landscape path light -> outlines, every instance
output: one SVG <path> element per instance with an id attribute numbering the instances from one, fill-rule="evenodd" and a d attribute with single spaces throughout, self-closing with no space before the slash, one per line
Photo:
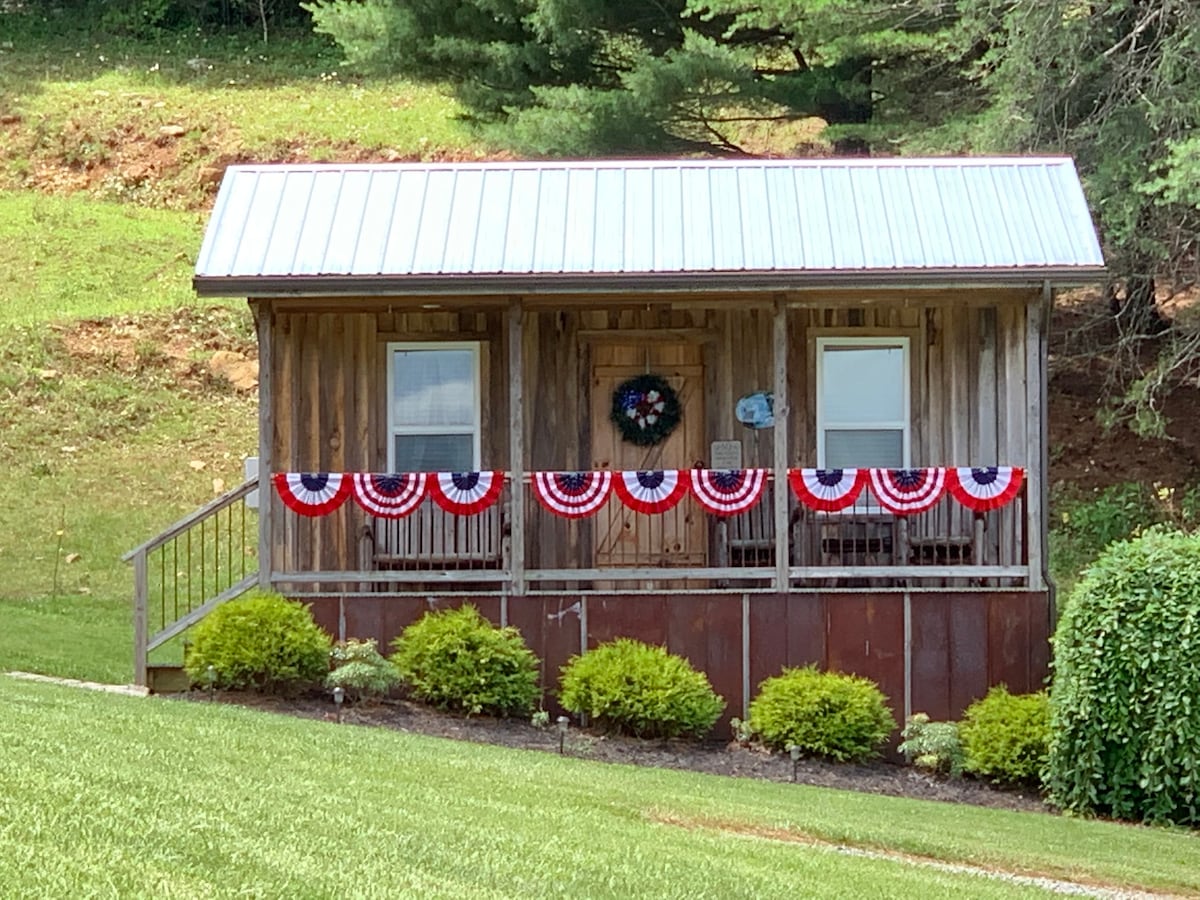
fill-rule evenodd
<path id="1" fill-rule="evenodd" d="M 209 702 L 213 702 L 217 677 L 215 666 L 211 664 L 206 668 L 206 678 Z"/>
<path id="2" fill-rule="evenodd" d="M 560 754 L 564 754 L 565 742 L 569 726 L 569 719 L 566 715 L 558 717 L 556 721 L 559 738 L 559 750 Z"/>
<path id="3" fill-rule="evenodd" d="M 801 757 L 801 748 L 794 744 L 792 744 L 787 747 L 792 763 L 792 782 L 798 781 L 798 763 Z"/>
<path id="4" fill-rule="evenodd" d="M 342 724 L 342 710 L 345 697 L 344 687 L 338 686 L 333 689 L 333 700 L 335 704 L 336 712 L 336 719 L 338 724 Z"/>

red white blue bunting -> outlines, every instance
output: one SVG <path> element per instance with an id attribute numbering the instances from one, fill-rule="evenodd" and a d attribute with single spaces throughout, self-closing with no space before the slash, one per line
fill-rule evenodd
<path id="1" fill-rule="evenodd" d="M 883 509 L 898 515 L 907 515 L 923 512 L 933 507 L 944 495 L 947 469 L 939 467 L 898 469 L 872 468 L 867 471 L 872 490 Z"/>
<path id="2" fill-rule="evenodd" d="M 503 490 L 504 474 L 501 470 L 457 473 L 430 473 L 428 477 L 428 490 L 434 502 L 445 511 L 457 515 L 474 515 L 494 505 Z"/>
<path id="3" fill-rule="evenodd" d="M 767 481 L 767 470 L 758 468 L 728 470 L 690 469 L 692 492 L 698 503 L 709 513 L 720 516 L 729 516 L 744 512 L 754 507 L 759 501 Z"/>
<path id="4" fill-rule="evenodd" d="M 353 495 L 357 503 L 371 515 L 382 518 L 401 518 L 409 515 L 418 508 L 426 493 L 427 477 L 424 473 L 394 473 L 386 474 L 354 473 L 352 477 Z"/>
<path id="5" fill-rule="evenodd" d="M 565 518 L 581 518 L 593 515 L 607 502 L 612 489 L 612 472 L 607 470 L 600 471 L 556 472 L 539 471 L 532 474 L 533 493 L 536 500 L 549 512 Z"/>
<path id="6" fill-rule="evenodd" d="M 789 470 L 788 475 L 789 484 L 799 501 L 808 508 L 819 511 L 832 512 L 843 510 L 853 505 L 860 495 L 867 481 L 867 470 L 854 468 L 838 469 L 821 469 L 803 468 Z"/>
<path id="7" fill-rule="evenodd" d="M 624 506 L 644 514 L 660 514 L 673 508 L 690 492 L 707 513 L 724 517 L 749 510 L 759 502 L 770 475 L 765 468 L 731 470 L 694 470 L 534 472 L 531 476 L 534 497 L 545 510 L 565 518 L 582 518 L 598 513 L 614 490 Z M 901 469 L 789 469 L 788 483 L 801 504 L 816 511 L 836 512 L 853 506 L 868 483 L 882 510 L 899 515 L 917 514 L 933 507 L 947 491 L 972 512 L 985 513 L 1005 506 L 1015 498 L 1023 486 L 1025 473 L 1020 467 L 905 468 Z M 502 493 L 505 475 L 501 470 L 459 473 L 274 473 L 271 480 L 285 505 L 302 516 L 323 517 L 341 507 L 350 495 L 369 514 L 384 518 L 401 518 L 417 510 L 427 493 L 440 508 L 454 515 L 474 515 L 494 505 Z"/>
<path id="8" fill-rule="evenodd" d="M 986 467 L 980 468 L 960 467 L 947 470 L 947 489 L 961 504 L 974 511 L 981 513 L 1002 507 L 1011 501 L 1019 492 L 1023 482 L 1024 470 L 1019 467 Z"/>
<path id="9" fill-rule="evenodd" d="M 323 516 L 339 508 L 350 495 L 352 490 L 351 477 L 341 473 L 274 473 L 273 480 L 276 490 L 286 506 L 301 515 L 311 517 Z"/>
<path id="10" fill-rule="evenodd" d="M 614 473 L 613 489 L 621 501 L 626 507 L 645 514 L 656 514 L 665 512 L 677 505 L 688 492 L 689 480 L 682 472 L 673 470 L 625 471 Z"/>

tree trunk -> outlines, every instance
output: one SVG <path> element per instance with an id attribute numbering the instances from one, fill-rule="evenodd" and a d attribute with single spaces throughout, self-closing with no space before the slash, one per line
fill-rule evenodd
<path id="1" fill-rule="evenodd" d="M 1155 303 L 1156 285 L 1154 276 L 1147 274 L 1129 275 L 1125 280 L 1124 294 L 1119 296 L 1115 286 L 1111 285 L 1107 291 L 1110 310 L 1116 319 L 1121 332 L 1136 334 L 1151 335 L 1161 334 L 1170 328 L 1170 322 L 1162 316 Z"/>

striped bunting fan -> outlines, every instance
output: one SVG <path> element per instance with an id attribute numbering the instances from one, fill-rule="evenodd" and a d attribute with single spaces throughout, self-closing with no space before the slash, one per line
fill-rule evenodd
<path id="1" fill-rule="evenodd" d="M 754 507 L 760 500 L 767 481 L 767 470 L 759 468 L 727 470 L 695 469 L 690 470 L 692 492 L 698 503 L 709 513 L 720 516 L 729 516 L 744 512 Z"/>
<path id="2" fill-rule="evenodd" d="M 276 490 L 286 506 L 301 515 L 311 517 L 323 516 L 339 508 L 352 493 L 351 477 L 341 473 L 275 473 L 272 477 Z"/>
<path id="3" fill-rule="evenodd" d="M 427 477 L 424 473 L 394 473 L 386 474 L 354 473 L 352 477 L 354 498 L 359 505 L 371 515 L 383 518 L 401 518 L 409 515 L 418 508 L 426 493 Z"/>
<path id="4" fill-rule="evenodd" d="M 565 518 L 583 518 L 595 514 L 607 501 L 612 489 L 613 480 L 611 470 L 582 472 L 551 472 L 541 471 L 532 473 L 533 494 L 539 504 L 552 513 Z"/>
<path id="5" fill-rule="evenodd" d="M 442 472 L 428 474 L 428 490 L 434 502 L 445 511 L 457 515 L 474 515 L 494 505 L 499 498 L 504 484 L 504 474 L 501 470 L 457 473 Z"/>
<path id="6" fill-rule="evenodd" d="M 851 507 L 860 495 L 867 481 L 867 473 L 865 469 L 850 468 L 842 469 L 822 469 L 803 468 L 788 470 L 789 483 L 798 500 L 805 506 L 816 511 L 835 512 Z"/>
<path id="7" fill-rule="evenodd" d="M 1021 467 L 986 467 L 980 468 L 960 467 L 947 470 L 947 488 L 958 502 L 975 512 L 982 513 L 1002 507 L 1016 497 L 1023 483 L 1024 471 Z"/>
<path id="8" fill-rule="evenodd" d="M 678 470 L 624 471 L 614 474 L 613 489 L 623 504 L 630 509 L 647 514 L 656 514 L 665 512 L 677 505 L 688 492 L 690 480 Z"/>
<path id="9" fill-rule="evenodd" d="M 947 469 L 940 467 L 898 469 L 874 468 L 867 470 L 872 490 L 880 504 L 886 511 L 899 515 L 908 515 L 923 512 L 933 507 L 942 497 L 945 490 Z"/>

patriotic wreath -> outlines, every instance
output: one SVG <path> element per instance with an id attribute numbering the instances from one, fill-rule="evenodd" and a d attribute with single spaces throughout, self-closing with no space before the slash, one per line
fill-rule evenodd
<path id="1" fill-rule="evenodd" d="M 666 439 L 679 423 L 681 416 L 681 409 L 677 394 L 663 377 L 651 374 L 643 374 L 625 381 L 616 388 L 613 395 L 611 419 L 621 433 L 623 439 L 637 446 L 653 446 Z"/>

